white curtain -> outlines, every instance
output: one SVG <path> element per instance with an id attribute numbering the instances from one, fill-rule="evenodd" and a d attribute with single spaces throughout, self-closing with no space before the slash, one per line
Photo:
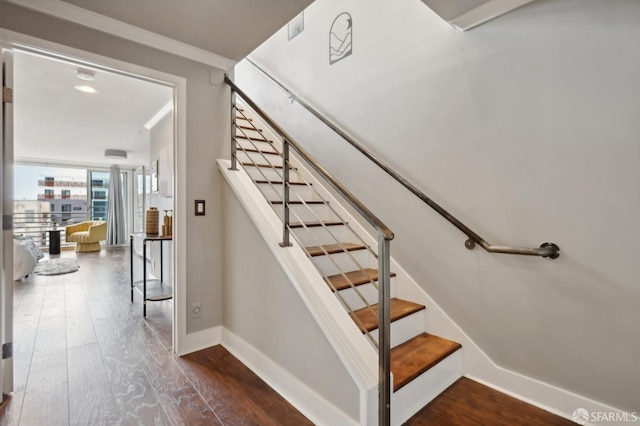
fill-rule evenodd
<path id="1" fill-rule="evenodd" d="M 108 199 L 107 224 L 107 239 L 106 241 L 109 245 L 126 243 L 126 228 L 124 208 L 124 200 L 120 169 L 118 165 L 112 165 L 110 169 L 110 183 Z"/>

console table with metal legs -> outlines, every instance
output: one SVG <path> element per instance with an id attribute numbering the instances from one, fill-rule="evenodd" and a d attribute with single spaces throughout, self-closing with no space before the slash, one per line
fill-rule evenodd
<path id="1" fill-rule="evenodd" d="M 143 297 L 143 316 L 146 317 L 146 307 L 147 301 L 159 301 L 172 299 L 172 288 L 164 284 L 163 275 L 163 243 L 166 241 L 172 241 L 172 235 L 162 236 L 158 234 L 135 233 L 130 235 L 130 263 L 131 285 L 131 303 L 134 299 L 134 290 L 139 290 Z M 160 279 L 147 279 L 147 244 L 153 242 L 160 242 Z M 143 265 L 143 279 L 134 282 L 134 239 L 141 240 L 143 245 L 142 261 Z"/>

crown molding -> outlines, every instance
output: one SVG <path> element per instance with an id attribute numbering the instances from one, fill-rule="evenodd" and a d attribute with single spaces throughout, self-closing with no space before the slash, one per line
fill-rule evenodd
<path id="1" fill-rule="evenodd" d="M 5 0 L 11 3 L 87 27 L 166 52 L 191 60 L 224 70 L 231 68 L 237 61 L 210 52 L 132 25 L 81 8 L 59 0 Z"/>
<path id="2" fill-rule="evenodd" d="M 466 31 L 471 29 L 484 23 L 533 1 L 535 0 L 491 0 L 449 21 L 449 24 L 462 31 Z"/>

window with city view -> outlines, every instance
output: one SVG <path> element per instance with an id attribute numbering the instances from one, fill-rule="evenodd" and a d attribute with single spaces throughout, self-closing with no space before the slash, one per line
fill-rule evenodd
<path id="1" fill-rule="evenodd" d="M 110 175 L 109 171 L 98 171 L 79 168 L 69 168 L 26 165 L 16 165 L 14 172 L 14 235 L 23 235 L 28 236 L 41 245 L 46 245 L 46 229 L 50 228 L 53 223 L 63 226 L 88 220 L 106 220 L 108 205 L 108 198 Z"/>

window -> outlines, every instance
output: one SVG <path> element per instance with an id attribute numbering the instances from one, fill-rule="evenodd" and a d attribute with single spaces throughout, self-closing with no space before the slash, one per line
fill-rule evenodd
<path id="1" fill-rule="evenodd" d="M 62 212 L 70 212 L 71 210 L 71 204 L 62 204 Z"/>
<path id="2" fill-rule="evenodd" d="M 53 199 L 54 197 L 54 190 L 50 189 L 45 189 L 45 199 Z"/>
<path id="3" fill-rule="evenodd" d="M 96 191 L 94 190 L 92 194 L 92 198 L 95 200 L 107 200 L 106 191 Z"/>
<path id="4" fill-rule="evenodd" d="M 54 212 L 55 210 L 55 205 L 56 204 L 52 203 L 50 205 L 50 212 Z"/>
<path id="5" fill-rule="evenodd" d="M 62 199 L 70 199 L 71 197 L 71 191 L 69 190 L 63 190 L 61 191 Z"/>
<path id="6" fill-rule="evenodd" d="M 93 201 L 92 204 L 92 220 L 105 220 L 105 219 L 107 215 L 107 202 L 105 201 Z"/>
<path id="7" fill-rule="evenodd" d="M 27 222 L 34 222 L 35 220 L 35 211 L 33 210 L 25 210 L 25 218 Z"/>
<path id="8" fill-rule="evenodd" d="M 54 186 L 55 179 L 53 178 L 55 177 L 45 177 L 45 186 Z"/>

